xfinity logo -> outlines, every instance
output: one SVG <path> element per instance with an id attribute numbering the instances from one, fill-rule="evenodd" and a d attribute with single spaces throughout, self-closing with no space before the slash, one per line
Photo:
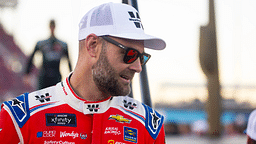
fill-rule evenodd
<path id="1" fill-rule="evenodd" d="M 67 124 L 65 123 L 69 124 L 71 121 L 71 119 L 67 118 L 55 117 L 51 119 L 51 122 L 56 123 L 60 123 Z"/>
<path id="2" fill-rule="evenodd" d="M 76 115 L 74 114 L 67 114 L 63 113 L 60 113 L 56 114 L 46 114 L 46 125 L 49 126 L 65 126 L 76 127 Z"/>
<path id="3" fill-rule="evenodd" d="M 134 22 L 134 23 L 137 29 L 138 28 L 142 28 L 143 29 L 142 23 L 141 22 L 140 17 L 138 12 L 136 12 L 136 17 L 134 13 L 135 12 L 130 11 L 128 12 L 130 16 L 129 20 Z"/>

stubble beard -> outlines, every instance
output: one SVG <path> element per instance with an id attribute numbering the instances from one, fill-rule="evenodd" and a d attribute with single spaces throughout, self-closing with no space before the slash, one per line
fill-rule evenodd
<path id="1" fill-rule="evenodd" d="M 112 96 L 124 96 L 129 94 L 131 90 L 130 85 L 121 85 L 118 81 L 119 75 L 116 71 L 110 64 L 106 55 L 106 46 L 105 42 L 103 42 L 102 49 L 100 55 L 100 56 L 97 62 L 92 68 L 93 79 L 96 85 L 99 89 L 101 91 L 104 93 L 109 94 Z"/>

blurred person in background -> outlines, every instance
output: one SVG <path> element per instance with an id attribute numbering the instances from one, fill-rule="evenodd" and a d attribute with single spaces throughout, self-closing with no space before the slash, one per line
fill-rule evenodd
<path id="1" fill-rule="evenodd" d="M 245 132 L 247 135 L 247 144 L 256 144 L 256 110 L 252 111 L 249 117 L 247 125 L 247 128 Z"/>
<path id="2" fill-rule="evenodd" d="M 134 99 L 127 96 L 131 90 L 130 84 L 135 74 L 142 72 L 142 66 L 149 60 L 150 55 L 144 52 L 144 47 L 156 50 L 163 50 L 166 46 L 165 41 L 159 38 L 145 34 L 142 25 L 138 11 L 130 5 L 117 3 L 107 3 L 96 7 L 89 11 L 81 20 L 79 26 L 79 51 L 77 64 L 73 72 L 63 81 L 54 86 L 30 93 L 26 93 L 14 99 L 4 102 L 0 115 L 0 139 L 1 143 L 41 143 L 48 144 L 58 143 L 115 144 L 119 143 L 156 144 L 165 144 L 164 117 L 156 111 L 148 106 Z"/>
<path id="3" fill-rule="evenodd" d="M 61 41 L 55 37 L 55 20 L 50 20 L 50 24 L 49 25 L 51 34 L 49 39 L 37 42 L 37 43 L 33 52 L 28 61 L 27 67 L 26 70 L 26 75 L 27 75 L 31 72 L 32 68 L 32 63 L 35 53 L 39 51 L 42 53 L 43 57 L 42 67 L 40 70 L 40 72 L 38 80 L 38 89 L 42 89 L 56 84 L 61 81 L 62 77 L 61 78 L 60 67 L 60 62 L 62 57 L 66 57 L 68 62 L 69 69 L 70 71 L 72 70 L 68 52 L 68 47 L 66 43 L 62 41 Z M 24 76 L 27 77 L 29 76 Z"/>

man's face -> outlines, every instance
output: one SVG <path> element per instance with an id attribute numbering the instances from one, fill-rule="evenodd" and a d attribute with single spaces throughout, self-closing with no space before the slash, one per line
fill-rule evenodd
<path id="1" fill-rule="evenodd" d="M 131 90 L 130 85 L 131 80 L 134 76 L 135 72 L 139 72 L 141 71 L 141 67 L 139 59 L 134 62 L 135 63 L 129 64 L 125 64 L 123 61 L 123 57 L 125 52 L 126 51 L 122 49 L 107 42 L 103 40 L 102 49 L 100 55 L 100 56 L 97 62 L 93 67 L 93 79 L 96 84 L 101 91 L 107 93 L 108 93 L 113 96 L 124 96 L 129 94 Z M 144 50 L 143 42 L 139 42 L 137 40 L 137 42 L 130 45 L 133 45 L 142 51 Z M 120 44 L 122 42 L 125 43 L 125 42 L 121 40 Z M 127 41 L 126 44 L 128 44 L 128 42 Z"/>

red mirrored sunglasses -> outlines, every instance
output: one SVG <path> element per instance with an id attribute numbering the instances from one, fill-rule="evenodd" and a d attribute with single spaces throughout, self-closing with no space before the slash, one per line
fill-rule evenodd
<path id="1" fill-rule="evenodd" d="M 143 52 L 144 53 L 141 53 L 137 50 L 133 48 L 127 47 L 110 38 L 111 37 L 103 36 L 101 37 L 108 42 L 109 42 L 125 50 L 126 50 L 126 52 L 124 56 L 123 60 L 126 64 L 130 64 L 136 61 L 139 56 L 140 58 L 141 65 L 145 65 L 149 59 L 150 59 L 151 55 Z"/>

